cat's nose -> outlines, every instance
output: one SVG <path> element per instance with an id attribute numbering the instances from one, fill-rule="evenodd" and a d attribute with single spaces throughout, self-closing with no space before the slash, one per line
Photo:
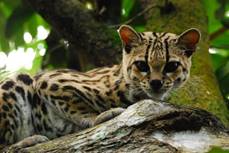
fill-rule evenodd
<path id="1" fill-rule="evenodd" d="M 158 91 L 160 88 L 161 90 L 161 88 L 163 84 L 164 83 L 160 80 L 151 80 L 150 83 L 151 88 L 155 91 Z"/>

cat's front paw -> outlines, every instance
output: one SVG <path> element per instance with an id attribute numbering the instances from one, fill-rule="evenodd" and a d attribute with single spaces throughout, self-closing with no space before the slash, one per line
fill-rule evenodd
<path id="1" fill-rule="evenodd" d="M 98 125 L 99 124 L 107 121 L 121 114 L 125 109 L 126 108 L 117 107 L 119 108 L 113 108 L 104 112 L 97 116 L 95 120 L 94 125 Z"/>
<path id="2" fill-rule="evenodd" d="M 40 135 L 34 135 L 29 137 L 28 137 L 20 141 L 15 144 L 14 144 L 9 147 L 7 152 L 26 152 L 24 148 L 35 145 L 40 143 L 45 142 L 49 140 L 46 136 Z"/>

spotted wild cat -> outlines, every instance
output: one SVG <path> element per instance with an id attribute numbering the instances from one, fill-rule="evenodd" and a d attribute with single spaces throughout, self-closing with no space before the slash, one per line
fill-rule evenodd
<path id="1" fill-rule="evenodd" d="M 187 30 L 179 35 L 164 32 L 162 33 L 148 32 L 138 33 L 128 25 L 122 25 L 118 31 L 123 44 L 123 56 L 121 64 L 110 67 L 98 68 L 84 73 L 71 70 L 55 70 L 38 75 L 34 77 L 24 74 L 20 74 L 14 77 L 1 82 L 0 99 L 0 144 L 12 144 L 29 137 L 29 143 L 35 142 L 45 138 L 39 135 L 43 135 L 51 139 L 59 136 L 78 131 L 110 119 L 124 111 L 126 107 L 141 100 L 146 98 L 161 99 L 170 91 L 182 85 L 189 78 L 191 63 L 191 57 L 195 50 L 200 38 L 200 34 L 198 30 L 193 28 Z M 29 136 L 36 135 L 32 137 Z"/>

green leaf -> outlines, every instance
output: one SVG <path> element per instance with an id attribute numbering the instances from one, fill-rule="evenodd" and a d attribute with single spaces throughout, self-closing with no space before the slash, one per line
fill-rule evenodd
<path id="1" fill-rule="evenodd" d="M 223 46 L 229 46 L 229 40 L 228 42 L 229 35 L 229 31 L 227 31 L 225 32 L 216 38 L 217 39 L 212 40 L 211 44 L 214 46 L 222 47 Z"/>
<path id="2" fill-rule="evenodd" d="M 214 147 L 207 153 L 228 153 L 229 151 L 227 148 L 226 150 L 219 147 Z"/>
<path id="3" fill-rule="evenodd" d="M 17 35 L 17 34 L 19 30 L 20 29 L 21 29 L 25 22 L 32 16 L 34 12 L 30 8 L 25 6 L 26 5 L 22 5 L 18 6 L 15 10 L 14 9 L 12 13 L 7 20 L 5 27 L 5 34 L 6 38 L 11 38 L 16 35 Z"/>
<path id="4" fill-rule="evenodd" d="M 210 0 L 202 0 L 204 7 L 206 10 L 208 18 L 209 26 L 209 28 L 208 29 L 210 33 L 211 33 L 217 30 L 222 27 L 222 25 L 220 21 L 220 19 L 219 21 L 216 17 L 216 11 L 220 6 L 219 2 L 216 0 L 211 0 L 211 2 L 208 1 Z"/>
<path id="5" fill-rule="evenodd" d="M 42 61 L 42 57 L 40 56 L 36 56 L 33 62 L 33 66 L 31 70 L 30 69 L 30 74 L 36 74 L 40 69 Z M 37 52 L 36 54 L 38 54 Z"/>
<path id="6" fill-rule="evenodd" d="M 10 49 L 9 42 L 4 38 L 5 37 L 1 35 L 1 29 L 0 32 L 0 51 L 5 51 L 6 52 L 10 51 Z"/>
<path id="7" fill-rule="evenodd" d="M 224 65 L 227 60 L 228 59 L 223 56 L 219 54 L 211 54 L 212 62 L 214 71 L 215 71 Z"/>
<path id="8" fill-rule="evenodd" d="M 28 22 L 25 22 L 24 26 L 24 30 L 29 32 L 32 36 L 34 38 L 37 34 L 37 28 L 40 24 L 38 22 L 36 18 L 36 15 L 34 14 L 26 21 Z"/>
<path id="9" fill-rule="evenodd" d="M 4 32 L 5 24 L 7 18 L 10 14 L 12 12 L 12 8 L 8 7 L 4 2 L 0 2 L 0 51 L 9 51 L 10 49 L 8 40 L 6 40 Z"/>
<path id="10" fill-rule="evenodd" d="M 21 5 L 21 0 L 1 0 L 0 2 L 2 3 L 9 8 L 14 9 L 20 5 Z"/>
<path id="11" fill-rule="evenodd" d="M 128 18 L 132 9 L 133 9 L 134 5 L 136 1 L 137 0 L 123 0 L 122 3 L 122 14 L 123 18 Z"/>
<path id="12" fill-rule="evenodd" d="M 6 20 L 6 18 L 4 14 L 0 11 L 0 51 L 10 50 L 9 49 L 9 44 L 7 40 L 5 39 L 4 32 L 4 24 Z"/>
<path id="13" fill-rule="evenodd" d="M 219 68 L 216 72 L 216 76 L 217 76 L 219 82 L 220 88 L 224 96 L 226 98 L 225 96 L 228 95 L 229 95 L 229 90 L 228 86 L 229 82 L 229 58 L 227 59 L 228 61 L 226 62 L 220 67 Z"/>
<path id="14" fill-rule="evenodd" d="M 145 30 L 145 26 L 143 25 L 136 25 L 135 24 L 134 29 L 139 32 L 144 32 Z"/>
<path id="15" fill-rule="evenodd" d="M 41 25 L 48 29 L 50 29 L 50 28 L 49 24 L 40 16 L 41 15 L 35 14 L 34 18 L 36 19 L 36 23 L 39 25 Z"/>
<path id="16" fill-rule="evenodd" d="M 226 78 L 229 82 L 229 78 L 225 77 L 228 76 L 229 76 L 229 58 L 227 58 L 225 62 L 221 64 L 223 65 L 220 67 L 219 68 L 216 73 L 217 77 L 218 77 L 219 81 L 224 80 Z"/>
<path id="17" fill-rule="evenodd" d="M 225 99 L 225 100 L 229 102 L 229 87 L 228 89 L 229 81 L 229 57 L 228 57 L 217 70 L 216 73 L 217 78 L 219 83 L 220 88 Z"/>

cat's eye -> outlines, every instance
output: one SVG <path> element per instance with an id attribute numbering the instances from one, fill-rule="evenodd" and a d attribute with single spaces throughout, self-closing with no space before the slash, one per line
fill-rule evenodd
<path id="1" fill-rule="evenodd" d="M 148 72 L 149 71 L 149 67 L 147 63 L 144 61 L 135 61 L 134 63 L 139 70 L 139 71 L 144 72 Z"/>
<path id="2" fill-rule="evenodd" d="M 169 62 L 165 65 L 164 70 L 165 73 L 170 73 L 176 71 L 178 67 L 180 64 L 181 63 L 176 61 L 172 61 L 170 62 Z"/>

